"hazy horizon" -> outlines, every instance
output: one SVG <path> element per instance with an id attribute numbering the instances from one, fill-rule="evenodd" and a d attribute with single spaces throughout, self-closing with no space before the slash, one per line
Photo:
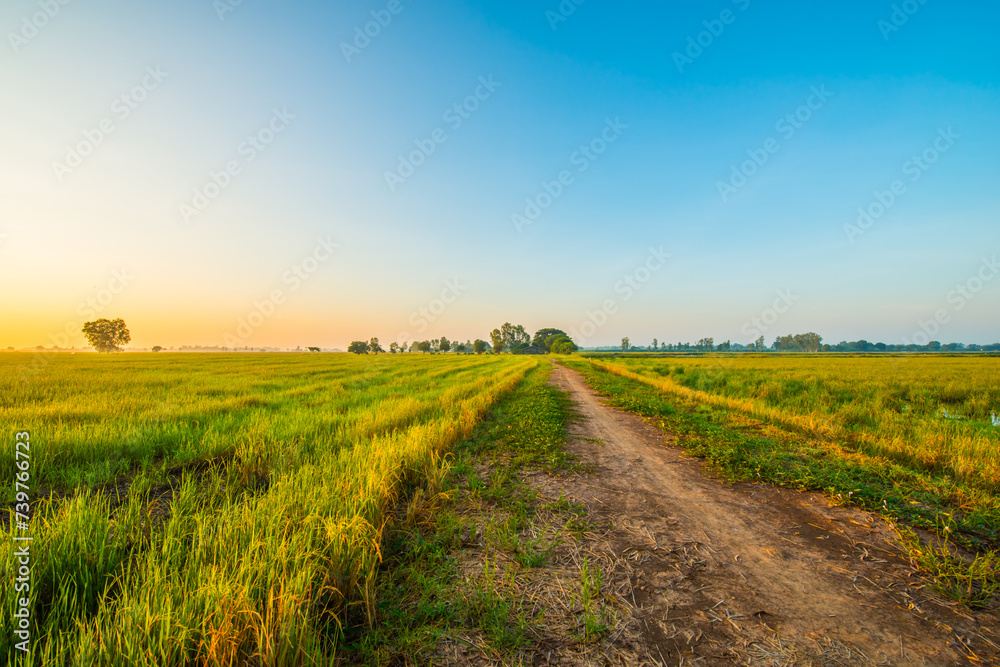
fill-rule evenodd
<path id="1" fill-rule="evenodd" d="M 699 340 L 744 342 L 815 330 L 829 343 L 862 339 L 893 344 L 921 339 L 986 344 L 998 342 L 1000 215 L 997 194 L 1000 109 L 995 32 L 1000 6 L 981 2 L 848 2 L 827 6 L 733 0 L 669 6 L 648 3 L 544 2 L 535 7 L 495 2 L 380 0 L 342 5 L 186 0 L 167 5 L 13 0 L 0 7 L 0 85 L 6 93 L 0 112 L 0 277 L 0 347 L 83 347 L 82 323 L 100 317 L 125 319 L 135 347 L 195 345 L 346 348 L 351 340 L 484 339 L 503 322 L 575 331 L 582 347 Z"/>

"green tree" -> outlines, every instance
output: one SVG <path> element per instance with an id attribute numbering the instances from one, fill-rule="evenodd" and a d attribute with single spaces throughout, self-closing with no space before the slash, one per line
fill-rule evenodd
<path id="1" fill-rule="evenodd" d="M 348 348 L 348 353 L 354 353 L 359 355 L 363 354 L 367 354 L 369 351 L 369 343 L 362 341 L 353 341 Z"/>
<path id="2" fill-rule="evenodd" d="M 487 342 L 480 339 L 476 339 L 473 344 L 473 349 L 476 354 L 482 354 L 487 348 Z"/>
<path id="3" fill-rule="evenodd" d="M 159 352 L 163 349 L 162 347 L 157 345 L 152 347 L 152 352 Z"/>
<path id="4" fill-rule="evenodd" d="M 628 352 L 631 347 L 630 341 L 628 337 L 623 337 L 621 341 L 621 350 Z"/>
<path id="5" fill-rule="evenodd" d="M 495 329 L 490 333 L 493 353 L 498 354 L 502 353 L 506 347 L 505 344 L 503 335 L 500 329 Z"/>
<path id="6" fill-rule="evenodd" d="M 374 354 L 383 353 L 386 351 L 380 346 L 378 337 L 372 337 L 368 343 L 369 351 Z"/>
<path id="7" fill-rule="evenodd" d="M 652 351 L 654 351 L 654 352 L 658 350 L 658 341 L 655 337 L 653 340 L 652 347 Z"/>
<path id="8" fill-rule="evenodd" d="M 438 344 L 438 348 L 440 351 L 445 353 L 451 351 L 451 344 L 449 340 L 445 337 L 441 337 Z"/>
<path id="9" fill-rule="evenodd" d="M 531 341 L 531 337 L 522 325 L 513 325 L 506 321 L 499 330 L 502 338 L 503 347 L 514 353 L 519 352 L 529 345 Z"/>
<path id="10" fill-rule="evenodd" d="M 82 331 L 90 345 L 99 353 L 105 352 L 109 354 L 113 351 L 121 351 L 122 346 L 130 342 L 131 337 L 124 321 L 120 318 L 112 320 L 101 318 L 92 322 L 88 322 L 83 325 Z"/>
<path id="11" fill-rule="evenodd" d="M 418 343 L 414 343 L 414 347 L 420 351 L 420 352 L 427 353 L 431 351 L 431 343 L 425 340 Z M 413 349 L 411 346 L 411 350 Z"/>
<path id="12" fill-rule="evenodd" d="M 816 352 L 820 350 L 822 343 L 822 337 L 815 333 L 811 333 L 781 336 L 776 339 L 773 346 L 776 351 L 789 351 Z M 864 341 L 858 341 L 854 346 L 860 351 L 869 351 L 869 345 L 873 350 L 875 345 Z"/>
<path id="13" fill-rule="evenodd" d="M 390 345 L 389 350 L 391 354 L 396 354 L 399 350 L 399 344 L 394 341 L 390 343 Z"/>
<path id="14" fill-rule="evenodd" d="M 552 342 L 550 351 L 555 354 L 571 354 L 575 352 L 580 348 L 567 336 L 563 336 Z"/>
<path id="15" fill-rule="evenodd" d="M 531 340 L 531 344 L 548 352 L 552 350 L 552 346 L 557 339 L 570 337 L 564 331 L 554 328 L 544 328 L 537 331 Z"/>
<path id="16" fill-rule="evenodd" d="M 802 334 L 798 334 L 793 337 L 796 348 L 804 352 L 818 352 L 822 343 L 822 336 L 813 332 Z"/>

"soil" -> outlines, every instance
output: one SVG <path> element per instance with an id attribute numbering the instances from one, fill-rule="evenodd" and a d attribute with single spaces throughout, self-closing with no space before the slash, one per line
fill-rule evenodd
<path id="1" fill-rule="evenodd" d="M 589 520 L 600 528 L 587 537 L 593 561 L 606 568 L 605 579 L 627 603 L 628 642 L 616 664 L 711 665 L 747 664 L 802 665 L 919 665 L 1000 664 L 997 617 L 990 611 L 974 611 L 937 597 L 894 544 L 894 532 L 880 516 L 849 507 L 833 506 L 824 496 L 761 484 L 727 484 L 713 477 L 702 462 L 685 455 L 670 436 L 638 417 L 607 407 L 577 372 L 556 365 L 550 382 L 569 393 L 580 416 L 570 427 L 569 451 L 594 471 L 563 479 L 538 472 L 527 476 L 544 497 L 568 499 L 586 506 Z M 531 659 L 534 665 L 592 663 L 549 652 Z M 607 641 L 597 665 L 614 658 L 616 643 Z"/>

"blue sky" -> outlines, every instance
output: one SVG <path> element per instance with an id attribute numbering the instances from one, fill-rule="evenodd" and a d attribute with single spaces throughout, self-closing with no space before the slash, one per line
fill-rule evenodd
<path id="1" fill-rule="evenodd" d="M 51 345 L 66 330 L 73 345 L 83 344 L 78 325 L 91 314 L 126 318 L 136 345 L 345 346 L 352 339 L 482 338 L 504 321 L 574 330 L 586 345 L 696 340 L 704 336 L 737 342 L 813 330 L 830 342 L 861 338 L 897 343 L 933 329 L 935 339 L 987 343 L 999 340 L 1000 283 L 992 259 L 1000 249 L 998 42 L 999 6 L 985 2 L 765 3 L 753 0 L 683 3 L 344 2 L 199 1 L 70 3 L 12 0 L 0 8 L 0 122 L 0 314 L 0 346 Z M 389 187 L 386 177 L 423 145 L 412 174 Z M 858 208 L 879 212 L 878 194 L 889 205 L 864 228 L 857 226 Z M 528 200 L 545 204 L 529 225 L 515 223 L 531 209 Z M 206 188 L 215 196 L 202 211 L 191 213 Z M 69 152 L 89 152 L 67 171 Z"/>

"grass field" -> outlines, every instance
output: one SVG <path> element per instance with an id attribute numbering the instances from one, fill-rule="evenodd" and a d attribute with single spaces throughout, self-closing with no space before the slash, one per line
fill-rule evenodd
<path id="1" fill-rule="evenodd" d="M 486 545 L 520 568 L 538 567 L 547 551 L 523 536 L 541 508 L 517 476 L 524 465 L 549 470 L 578 469 L 563 451 L 568 399 L 545 384 L 548 362 L 537 357 L 432 355 L 59 355 L 27 383 L 16 372 L 28 355 L 0 354 L 0 429 L 10 440 L 1 451 L 6 541 L 25 534 L 14 525 L 15 431 L 30 431 L 32 664 L 129 665 L 204 664 L 329 664 L 339 656 L 368 665 L 403 659 L 464 628 L 497 655 L 515 655 L 540 619 L 519 616 L 500 574 L 485 569 L 474 589 L 466 589 L 450 551 L 469 522 L 445 501 L 456 492 L 498 514 L 485 533 Z M 649 418 L 730 480 L 761 480 L 815 490 L 916 526 L 954 533 L 956 541 L 982 554 L 980 560 L 955 564 L 949 553 L 910 544 L 911 552 L 954 598 L 973 604 L 987 602 L 998 581 L 997 536 L 1000 529 L 1000 431 L 990 423 L 990 412 L 1000 407 L 999 359 L 934 357 L 834 358 L 795 356 L 571 358 L 559 360 L 580 372 L 615 405 Z M 4 585 L 0 655 L 13 664 L 15 588 Z M 9 548 L 0 555 L 0 575 L 13 582 L 20 565 Z M 495 461 L 489 480 L 480 480 L 475 457 L 488 452 Z M 577 510 L 568 504 L 563 510 L 571 527 Z"/>
<path id="2" fill-rule="evenodd" d="M 640 414 L 676 436 L 686 450 L 705 459 L 728 480 L 765 481 L 796 488 L 823 490 L 836 502 L 854 504 L 900 522 L 900 543 L 916 566 L 931 574 L 940 593 L 970 605 L 989 605 L 1000 584 L 1000 429 L 992 424 L 992 412 L 1000 408 L 1000 359 L 993 357 L 888 357 L 758 356 L 743 355 L 674 358 L 629 356 L 618 358 L 572 359 L 567 365 L 584 373 L 594 388 L 610 397 L 612 405 Z M 931 530 L 943 539 L 936 546 L 919 537 L 910 527 Z M 960 557 L 949 544 L 958 544 L 971 552 Z"/>
<path id="3" fill-rule="evenodd" d="M 570 365 L 582 371 L 618 405 L 659 421 L 664 428 L 680 433 L 682 442 L 733 479 L 763 479 L 793 486 L 826 490 L 830 495 L 930 528 L 953 523 L 972 547 L 995 547 L 1000 523 L 1000 429 L 991 424 L 991 412 L 1000 408 L 1000 358 L 906 357 L 834 358 L 795 356 L 738 356 L 734 357 L 640 358 L 574 360 Z"/>
<path id="4" fill-rule="evenodd" d="M 0 430 L 11 439 L 0 455 L 4 489 L 14 489 L 14 431 L 31 432 L 31 610 L 34 664 L 241 664 L 251 660 L 267 665 L 325 664 L 332 660 L 342 631 L 338 615 L 349 601 L 359 600 L 370 618 L 375 612 L 375 574 L 386 522 L 405 488 L 437 483 L 444 451 L 472 433 L 478 422 L 540 362 L 526 357 L 287 355 L 198 355 L 59 356 L 29 383 L 20 383 L 16 369 L 29 359 L 10 353 L 0 358 Z M 12 661 L 14 588 L 4 585 L 0 654 Z M 18 567 L 11 549 L 0 555 L 0 577 L 13 582 Z M 9 520 L 4 529 L 9 543 L 18 532 Z M 13 491 L 5 500 L 13 510 Z"/>

